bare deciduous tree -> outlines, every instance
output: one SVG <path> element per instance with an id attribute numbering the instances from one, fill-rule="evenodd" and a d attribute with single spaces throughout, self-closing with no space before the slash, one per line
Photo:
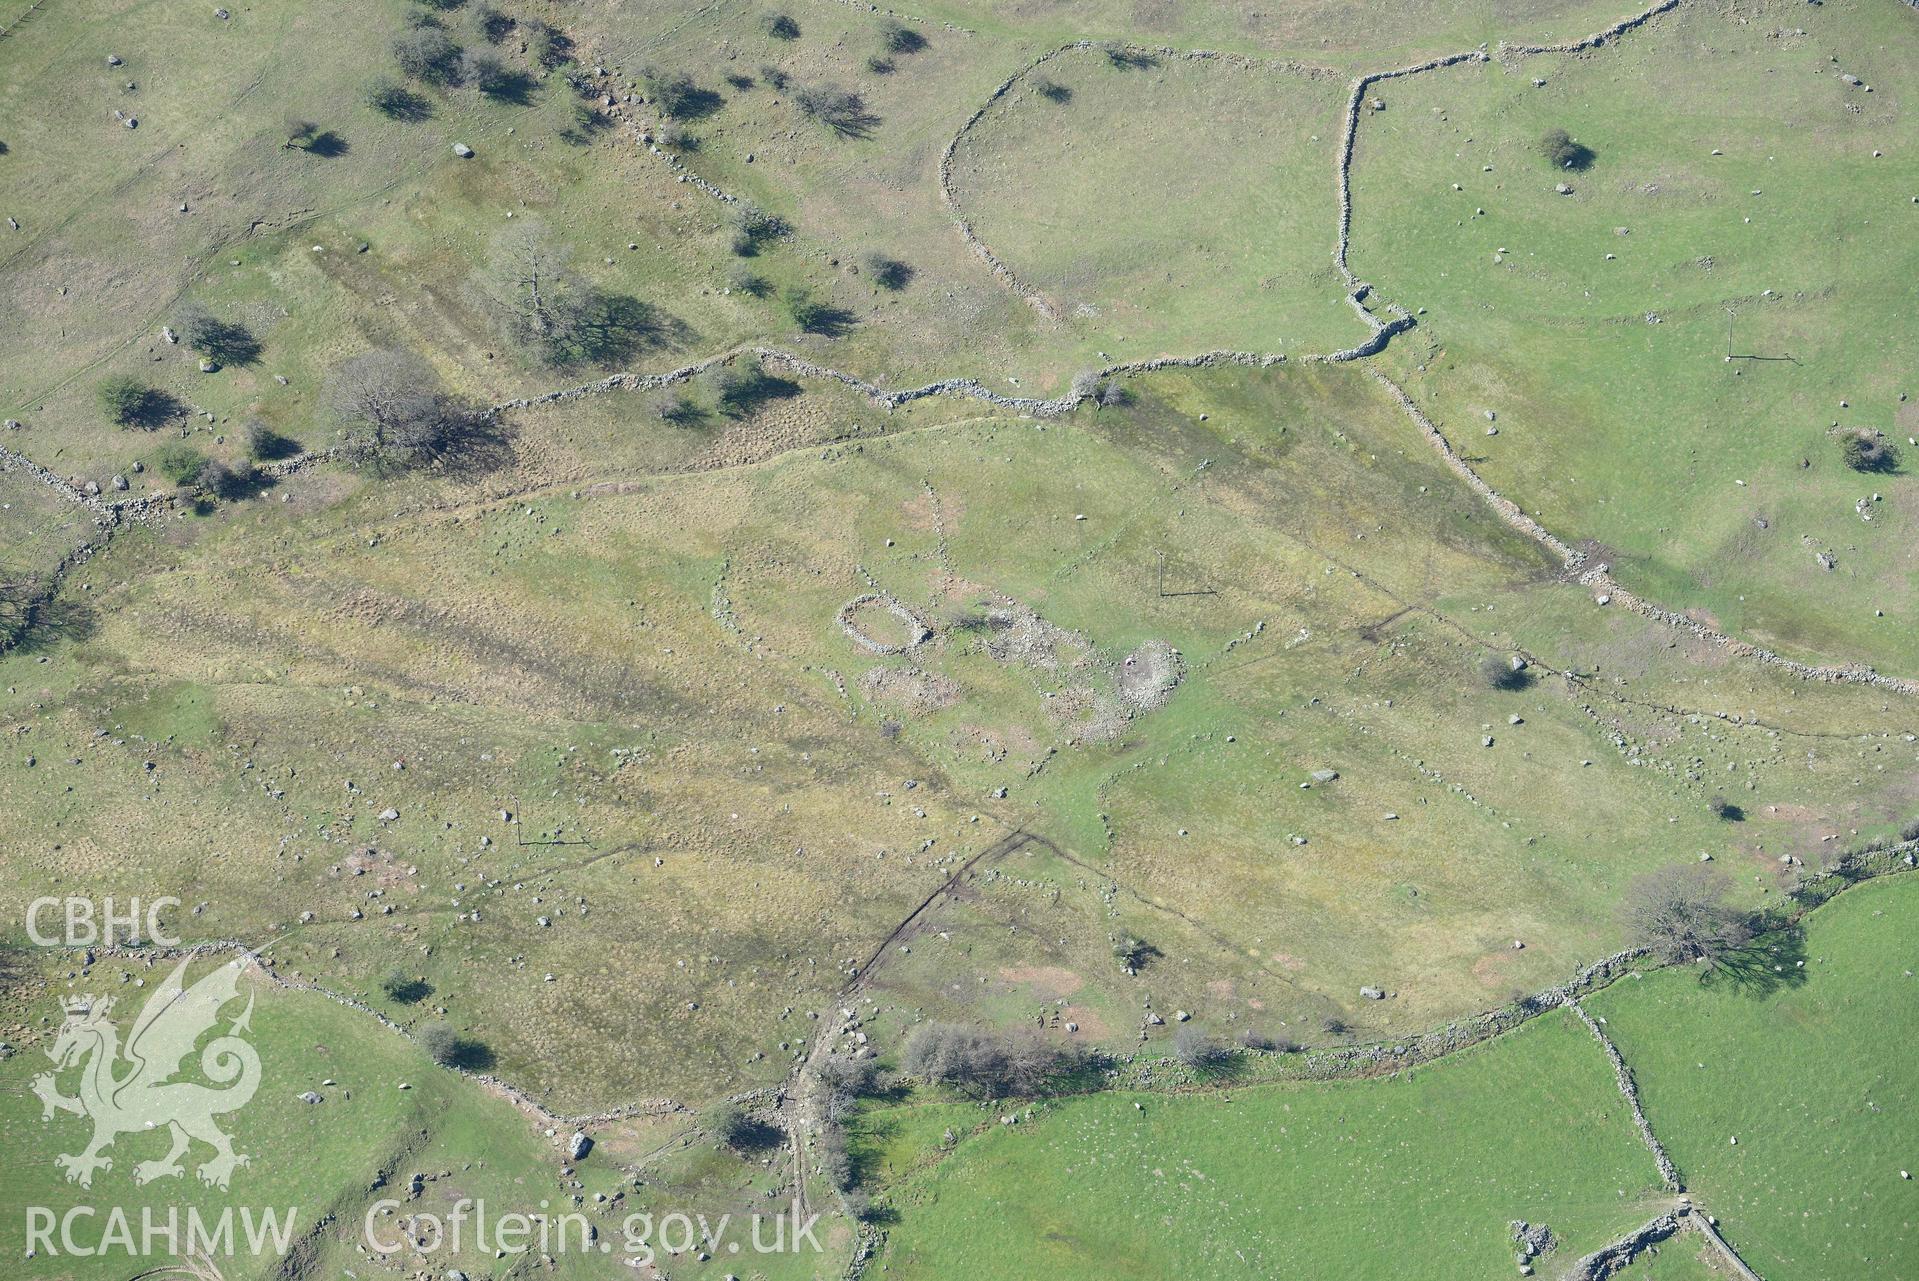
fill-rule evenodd
<path id="1" fill-rule="evenodd" d="M 462 49 L 443 31 L 430 27 L 406 32 L 395 39 L 391 47 L 396 61 L 403 73 L 411 78 L 433 85 L 456 85 L 460 83 L 462 71 Z"/>
<path id="2" fill-rule="evenodd" d="M 485 266 L 474 276 L 473 287 L 512 341 L 526 345 L 541 362 L 558 367 L 581 364 L 605 364 L 624 359 L 641 348 L 671 340 L 683 326 L 637 298 L 595 287 L 571 266 L 571 251 L 537 219 L 529 219 L 506 228 L 493 239 Z"/>
<path id="3" fill-rule="evenodd" d="M 839 136 L 851 138 L 865 138 L 870 136 L 880 122 L 879 117 L 868 108 L 860 94 L 831 85 L 804 86 L 793 94 L 793 102 L 804 114 L 821 122 Z"/>
<path id="4" fill-rule="evenodd" d="M 950 1085 L 969 1093 L 985 1096 L 1000 1094 L 1027 1095 L 1038 1093 L 1056 1078 L 1079 1067 L 1084 1060 L 1074 1047 L 1059 1047 L 1030 1032 L 997 1032 L 958 1024 L 932 1023 L 920 1026 L 907 1041 L 901 1062 L 908 1072 L 930 1082 Z"/>
<path id="5" fill-rule="evenodd" d="M 1663 867 L 1636 878 L 1629 887 L 1624 906 L 1625 917 L 1636 941 L 1667 963 L 1706 962 L 1712 965 L 1751 940 L 1753 932 L 1748 916 L 1726 902 L 1732 885 L 1729 878 L 1704 864 Z"/>
<path id="6" fill-rule="evenodd" d="M 1209 1033 L 1196 1024 L 1186 1023 L 1178 1029 L 1174 1037 L 1174 1054 L 1180 1063 L 1193 1070 L 1205 1070 L 1218 1064 L 1225 1054 L 1224 1047 Z"/>
<path id="7" fill-rule="evenodd" d="M 385 348 L 364 354 L 346 362 L 330 375 L 326 390 L 328 403 L 353 431 L 354 445 L 393 462 L 410 462 L 438 456 L 455 447 L 483 418 L 474 406 L 446 391 L 434 370 L 417 355 Z"/>
<path id="8" fill-rule="evenodd" d="M 534 218 L 517 221 L 494 236 L 478 286 L 510 333 L 519 340 L 543 346 L 563 344 L 575 324 L 585 286 L 571 267 L 571 251 L 552 237 L 544 223 Z"/>

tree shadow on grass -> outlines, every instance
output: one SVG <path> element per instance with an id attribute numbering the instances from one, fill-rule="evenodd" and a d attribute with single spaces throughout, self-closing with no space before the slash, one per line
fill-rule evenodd
<path id="1" fill-rule="evenodd" d="M 746 418 L 768 402 L 795 398 L 802 393 L 802 386 L 793 380 L 777 376 L 756 368 L 724 371 L 718 380 L 717 407 L 724 416 L 736 419 Z"/>
<path id="2" fill-rule="evenodd" d="M 855 103 L 821 117 L 836 135 L 849 139 L 862 140 L 870 138 L 882 122 L 881 117 L 861 104 Z"/>
<path id="3" fill-rule="evenodd" d="M 199 331 L 190 334 L 189 341 L 197 351 L 222 365 L 245 366 L 255 363 L 261 354 L 263 346 L 247 327 L 241 324 L 210 318 L 201 320 Z"/>
<path id="4" fill-rule="evenodd" d="M 489 78 L 481 87 L 481 93 L 492 101 L 515 106 L 530 106 L 533 102 L 538 83 L 532 76 L 521 70 L 511 70 L 502 72 Z"/>
<path id="5" fill-rule="evenodd" d="M 730 1145 L 742 1153 L 762 1153 L 784 1146 L 787 1134 L 777 1126 L 762 1120 L 750 1119 L 745 1124 Z"/>
<path id="6" fill-rule="evenodd" d="M 467 1071 L 489 1071 L 496 1065 L 497 1059 L 492 1049 L 483 1042 L 469 1038 L 460 1038 L 454 1042 L 446 1060 L 448 1065 Z"/>
<path id="7" fill-rule="evenodd" d="M 506 468 L 515 461 L 514 428 L 499 416 L 469 406 L 431 451 L 432 459 L 441 471 L 454 479 L 470 481 Z"/>
<path id="8" fill-rule="evenodd" d="M 330 159 L 346 155 L 350 149 L 350 145 L 346 139 L 335 131 L 327 130 L 314 136 L 302 148 L 309 154 Z"/>
<path id="9" fill-rule="evenodd" d="M 10 647 L 0 643 L 0 649 L 10 648 L 24 654 L 45 653 L 68 643 L 83 641 L 94 635 L 99 623 L 97 612 L 82 602 L 61 597 L 43 597 L 28 605 L 23 624 Z"/>
<path id="10" fill-rule="evenodd" d="M 421 979 L 411 977 L 388 982 L 383 989 L 390 998 L 398 1003 L 408 1005 L 416 1004 L 432 994 L 435 990 L 431 984 Z"/>
<path id="11" fill-rule="evenodd" d="M 841 337 L 850 332 L 857 323 L 858 317 L 850 310 L 825 303 L 813 302 L 795 310 L 795 319 L 802 331 L 809 334 L 834 339 Z"/>
<path id="12" fill-rule="evenodd" d="M 187 406 L 170 392 L 160 389 L 146 388 L 126 406 L 120 420 L 126 426 L 148 431 L 155 430 L 175 418 L 187 414 Z"/>
<path id="13" fill-rule="evenodd" d="M 403 86 L 389 85 L 377 91 L 372 101 L 373 108 L 389 119 L 405 123 L 419 123 L 432 118 L 434 114 L 433 104 L 424 96 Z"/>
<path id="14" fill-rule="evenodd" d="M 860 94 L 830 86 L 807 86 L 796 92 L 793 99 L 802 112 L 820 121 L 839 136 L 852 139 L 868 139 L 882 122 L 880 117 L 869 108 Z"/>
<path id="15" fill-rule="evenodd" d="M 564 338 L 551 346 L 548 357 L 557 367 L 621 364 L 640 351 L 686 344 L 694 335 L 690 326 L 652 305 L 630 295 L 595 289 L 586 295 Z"/>
<path id="16" fill-rule="evenodd" d="M 1767 997 L 1783 989 L 1802 987 L 1807 981 L 1805 936 L 1803 928 L 1795 924 L 1769 933 L 1742 948 L 1726 953 L 1700 979 L 1702 986 L 1723 987 L 1747 996 Z"/>
<path id="17" fill-rule="evenodd" d="M 717 113 L 725 104 L 725 98 L 716 91 L 704 88 L 698 88 L 682 96 L 677 103 L 673 118 L 682 122 L 703 120 Z"/>
<path id="18" fill-rule="evenodd" d="M 585 146 L 611 125 L 611 119 L 591 104 L 580 102 L 573 105 L 568 125 L 559 132 L 561 140 L 573 146 Z"/>

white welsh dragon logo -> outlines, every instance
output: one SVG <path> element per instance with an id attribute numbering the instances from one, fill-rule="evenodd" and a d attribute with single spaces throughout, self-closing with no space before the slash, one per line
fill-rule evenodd
<path id="1" fill-rule="evenodd" d="M 221 1008 L 236 998 L 245 958 L 235 958 L 186 988 L 183 981 L 188 962 L 183 960 L 146 1003 L 133 1026 L 123 1056 L 117 1028 L 107 1018 L 112 999 L 68 999 L 65 1021 L 49 1054 L 56 1068 L 35 1078 L 33 1085 L 49 1120 L 57 1110 L 91 1118 L 95 1131 L 84 1151 L 55 1158 L 70 1180 L 90 1188 L 95 1170 L 111 1170 L 113 1160 L 102 1153 L 120 1135 L 167 1127 L 172 1147 L 162 1159 L 139 1162 L 132 1169 L 138 1184 L 184 1173 L 180 1161 L 194 1138 L 214 1148 L 214 1155 L 196 1170 L 202 1182 L 225 1189 L 235 1168 L 249 1163 L 213 1119 L 243 1107 L 257 1091 L 261 1074 L 258 1054 L 240 1034 L 249 1030 L 253 999 L 225 1033 L 209 1042 L 199 1057 L 203 1075 L 225 1089 L 174 1079 L 204 1033 L 216 1024 Z M 82 1063 L 77 1097 L 62 1096 L 56 1083 L 59 1073 Z"/>

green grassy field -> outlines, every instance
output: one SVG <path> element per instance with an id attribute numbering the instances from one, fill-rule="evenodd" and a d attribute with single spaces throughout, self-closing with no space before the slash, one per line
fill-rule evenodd
<path id="1" fill-rule="evenodd" d="M 760 5 L 499 3 L 371 0 L 188 11 L 146 0 L 49 1 L 0 31 L 0 310 L 0 444 L 105 497 L 161 500 L 66 573 L 0 667 L 0 947 L 23 949 L 26 904 L 42 894 L 178 896 L 186 939 L 268 941 L 277 972 L 481 1042 L 492 1072 L 561 1113 L 639 1106 L 569 1175 L 547 1122 L 440 1068 L 364 1012 L 262 986 L 249 1196 L 338 1213 L 277 1276 L 439 1274 L 449 1263 L 410 1248 L 371 1258 L 349 1230 L 375 1180 L 423 1172 L 422 1209 L 478 1195 L 579 1207 L 609 1239 L 623 1211 L 750 1215 L 795 1190 L 786 1147 L 723 1150 L 692 1119 L 722 1096 L 804 1086 L 821 1030 L 854 1005 L 881 1063 L 927 1019 L 1027 1028 L 1109 1054 L 1129 1086 L 1148 1081 L 1185 1013 L 1218 1036 L 1316 1048 L 1413 1036 L 1539 992 L 1631 940 L 1621 901 L 1642 873 L 1710 860 L 1746 909 L 1919 816 L 1919 748 L 1904 695 L 1793 675 L 1598 601 L 1450 471 L 1365 363 L 1171 369 L 1121 379 L 1108 403 L 1042 419 L 960 396 L 889 405 L 750 350 L 762 343 L 892 389 L 963 376 L 1003 395 L 1057 395 L 1095 366 L 1204 349 L 1326 352 L 1362 336 L 1333 266 L 1341 115 L 1352 76 L 1487 42 L 1492 59 L 1374 85 L 1355 148 L 1352 269 L 1420 319 L 1378 358 L 1487 480 L 1646 597 L 1790 654 L 1919 675 L 1909 519 L 1919 425 L 1905 289 L 1919 181 L 1910 153 L 1915 14 L 1895 1 L 1680 9 L 1581 55 L 1520 57 L 1495 42 L 1577 37 L 1623 14 L 1602 0 L 1116 6 L 1104 0 L 941 1 L 905 17 L 824 1 Z M 1662 1198 L 1595 1043 L 1561 1016 L 1393 1079 L 1108 1093 L 1003 1113 L 908 1091 L 859 1115 L 854 1154 L 890 1234 L 869 1275 L 1398 1275 L 1410 1240 L 1443 1276 L 1511 1267 L 1510 1219 L 1549 1223 L 1566 1261 L 1650 1216 Z M 1806 922 L 1804 961 L 1761 994 L 1658 972 L 1597 997 L 1689 1182 L 1765 1278 L 1899 1274 L 1910 1229 L 1898 1059 L 1905 884 L 1861 888 Z M 258 429 L 317 452 L 347 438 L 332 401 L 347 360 L 386 347 L 415 353 L 471 407 L 714 360 L 672 388 L 612 388 L 487 417 L 459 452 L 411 470 L 338 456 L 198 502 L 167 466 L 182 448 L 244 469 Z M 148 969 L 7 951 L 0 1109 L 7 1203 L 75 1204 L 29 1090 L 69 994 L 153 981 Z M 0 572 L 36 581 L 97 531 L 94 514 L 18 469 L 0 472 Z M 577 345 L 542 344 L 514 314 L 516 241 L 603 310 Z M 822 1258 L 668 1257 L 661 1275 L 839 1276 L 856 1229 L 831 1201 Z M 409 29 L 462 45 L 464 84 L 412 83 L 406 112 L 368 102 Z M 938 178 L 954 138 L 952 198 L 1005 264 L 1058 307 L 1050 319 L 999 282 L 959 235 Z M 259 349 L 214 362 L 163 335 L 197 306 L 244 328 Z M 1904 461 L 1871 477 L 1842 468 L 1835 429 L 1884 430 Z M 116 425 L 100 393 L 129 376 L 166 403 L 145 427 Z M 801 106 L 822 87 L 857 92 L 863 118 L 837 132 Z M 1538 151 L 1553 126 L 1593 149 L 1590 169 L 1555 172 Z M 133 1207 L 212 1192 L 129 1182 L 125 1156 L 108 1193 Z M 116 1262 L 34 1259 L 32 1276 L 117 1281 Z M 1702 1276 L 1686 1237 L 1628 1275 Z M 614 1250 L 561 1260 L 563 1276 L 614 1276 Z M 476 1281 L 524 1274 L 478 1251 L 457 1260 Z M 482 92 L 477 55 L 499 59 L 508 88 Z M 417 1001 L 380 990 L 396 968 L 423 984 Z M 809 331 L 793 292 L 834 309 Z M 784 224 L 742 239 L 748 206 Z"/>
<path id="2" fill-rule="evenodd" d="M 1765 6 L 1751 19 L 1688 5 L 1595 52 L 1450 69 L 1381 86 L 1385 107 L 1362 126 L 1354 174 L 1354 269 L 1404 306 L 1427 308 L 1419 333 L 1392 353 L 1415 395 L 1489 480 L 1570 541 L 1591 538 L 1635 590 L 1742 635 L 1801 654 L 1915 670 L 1910 447 L 1919 426 L 1911 335 L 1885 319 L 1899 311 L 1919 214 L 1914 115 L 1903 90 L 1913 82 L 1912 9 L 1892 1 L 1835 7 Z M 1834 429 L 1882 430 L 1908 457 L 1895 475 L 1856 475 L 1842 465 Z M 1567 129 L 1596 156 L 1589 171 L 1555 174 L 1537 142 L 1552 127 Z M 1498 437 L 1481 438 L 1486 410 L 1497 413 Z"/>
<path id="3" fill-rule="evenodd" d="M 770 1217 L 786 1207 L 765 1194 L 781 1185 L 776 1171 L 699 1140 L 686 1114 L 593 1124 L 595 1148 L 576 1163 L 563 1150 L 573 1126 L 552 1126 L 479 1084 L 432 1064 L 422 1050 L 358 1012 L 254 978 L 241 982 L 241 998 L 254 1001 L 248 1033 L 261 1061 L 259 1092 L 243 1109 L 221 1119 L 237 1151 L 249 1157 L 224 1188 L 203 1186 L 192 1168 L 212 1151 L 195 1143 L 184 1175 L 136 1183 L 134 1165 L 165 1154 L 165 1134 L 122 1134 L 106 1152 L 113 1164 L 85 1188 L 66 1182 L 54 1156 L 83 1147 L 89 1124 L 65 1113 L 44 1121 L 30 1079 L 51 1065 L 37 1052 L 0 1060 L 0 1125 L 12 1160 L 0 1182 L 10 1208 L 2 1239 L 11 1257 L 26 1258 L 29 1206 L 72 1221 L 72 1250 L 56 1230 L 28 1262 L 31 1276 L 74 1281 L 124 1277 L 143 1260 L 186 1259 L 188 1213 L 212 1226 L 224 1208 L 234 1209 L 235 1256 L 216 1258 L 229 1281 L 300 1274 L 399 1277 L 459 1268 L 471 1275 L 505 1275 L 546 1253 L 553 1275 L 593 1279 L 623 1276 L 655 1260 L 683 1275 L 717 1277 L 741 1265 L 727 1245 L 735 1242 L 761 1278 L 810 1277 L 836 1271 L 848 1230 L 840 1219 L 815 1229 L 821 1249 L 755 1250 L 751 1215 L 768 1215 L 758 1240 L 774 1241 Z M 138 1008 L 172 966 L 118 965 L 109 960 L 52 985 L 61 995 L 114 993 L 120 1005 Z M 140 1205 L 172 1207 L 182 1226 L 178 1249 L 145 1248 Z M 546 1216 L 550 1224 L 543 1252 L 534 1228 L 530 1255 L 494 1232 L 506 1215 Z M 242 1211 L 278 1213 L 289 1249 L 265 1236 L 259 1249 L 248 1244 Z M 7 1023 L 62 1020 L 56 995 L 32 1006 L 9 1006 Z M 105 1206 L 127 1207 L 136 1247 L 111 1246 Z M 706 1261 L 682 1246 L 677 1213 L 708 1234 Z M 78 1075 L 69 1068 L 60 1078 L 63 1091 L 75 1090 Z M 211 962 L 193 965 L 188 984 L 210 971 Z M 220 1026 L 242 1011 L 236 1001 Z"/>
<path id="4" fill-rule="evenodd" d="M 1836 1275 L 1893 1278 L 1909 1274 L 1919 1195 L 1900 1171 L 1911 1171 L 1917 1142 L 1913 1077 L 1905 1063 L 1918 1014 L 1912 924 L 1919 907 L 1919 884 L 1904 877 L 1853 889 L 1806 918 L 1802 931 L 1779 941 L 1742 982 L 1665 971 L 1620 985 L 1590 1001 L 1634 1070 L 1647 1114 L 1700 1204 L 1719 1217 L 1721 1232 L 1758 1274 L 1779 1281 Z"/>
<path id="5" fill-rule="evenodd" d="M 488 1097 L 428 1061 L 424 1053 L 360 1015 L 316 996 L 284 992 L 261 981 L 242 979 L 240 999 L 253 999 L 250 1040 L 260 1052 L 260 1084 L 251 1104 L 220 1122 L 249 1163 L 234 1171 L 226 1188 L 204 1186 L 193 1168 L 211 1153 L 196 1142 L 181 1176 L 156 1178 L 142 1189 L 135 1181 L 134 1165 L 165 1155 L 165 1132 L 122 1134 L 107 1152 L 113 1163 L 86 1188 L 67 1182 L 53 1160 L 58 1153 L 80 1151 L 90 1132 L 87 1119 L 60 1114 L 46 1122 L 29 1080 L 51 1066 L 39 1052 L 19 1053 L 0 1064 L 6 1083 L 0 1121 L 12 1159 L 0 1179 L 7 1204 L 23 1212 L 6 1216 L 5 1243 L 11 1259 L 26 1258 L 25 1207 L 42 1207 L 61 1217 L 74 1207 L 127 1205 L 139 1240 L 138 1204 L 146 1200 L 201 1214 L 210 1224 L 226 1206 L 278 1211 L 298 1254 L 320 1249 L 333 1232 L 357 1244 L 366 1210 L 381 1197 L 405 1198 L 409 1177 L 420 1171 L 436 1178 L 426 1205 L 439 1200 L 443 1166 L 472 1194 L 531 1211 L 541 1197 L 564 1199 L 563 1156 L 508 1104 Z M 37 1005 L 9 1010 L 13 1019 L 60 1024 L 59 995 L 114 995 L 125 1027 L 172 965 L 122 965 L 107 961 L 61 982 Z M 153 1254 L 141 1247 L 78 1258 L 55 1237 L 54 1251 L 42 1250 L 29 1266 L 37 1278 L 125 1277 Z M 230 1277 L 274 1276 L 282 1250 L 241 1248 Z M 104 1245 L 103 1208 L 90 1220 L 75 1220 L 74 1239 L 83 1250 Z M 445 1260 L 474 1268 L 481 1255 L 470 1249 Z M 189 984 L 214 967 L 202 962 L 189 970 Z M 376 1170 L 386 1179 L 383 1191 L 368 1186 Z M 157 1250 L 158 1259 L 186 1253 L 184 1238 L 178 1251 Z M 326 1214 L 340 1221 L 330 1233 L 320 1222 Z M 323 1099 L 312 1105 L 298 1097 L 309 1090 Z M 71 1092 L 76 1078 L 68 1071 L 60 1085 Z M 241 1011 L 236 1003 L 221 1025 Z M 392 1228 L 382 1216 L 383 1239 Z"/>
<path id="6" fill-rule="evenodd" d="M 911 1107 L 877 1111 L 856 1126 L 885 1170 L 902 1172 L 888 1203 L 899 1215 L 875 1273 L 882 1276 L 1156 1276 L 1235 1272 L 1383 1277 L 1400 1274 L 1408 1242 L 1420 1242 L 1429 1276 L 1483 1277 L 1512 1266 L 1511 1220 L 1551 1226 L 1568 1261 L 1652 1215 L 1663 1194 L 1595 1045 L 1571 1016 L 1554 1015 L 1491 1045 L 1399 1078 L 1333 1085 L 1255 1086 L 1189 1095 L 1115 1093 L 1045 1105 L 1002 1127 L 995 1109 L 946 1109 L 922 1124 Z M 939 1148 L 938 1124 L 958 1131 L 957 1147 L 921 1169 L 915 1157 Z"/>
<path id="7" fill-rule="evenodd" d="M 967 133 L 954 159 L 953 194 L 981 237 L 1021 278 L 1118 350 L 1179 353 L 1231 348 L 1303 354 L 1346 348 L 1367 335 L 1348 305 L 1325 240 L 1338 208 L 1330 181 L 1347 79 L 1326 70 L 1224 58 L 1202 60 L 1148 55 L 1151 65 L 1116 67 L 1106 51 L 1093 49 L 1062 53 L 1027 75 Z"/>
<path id="8" fill-rule="evenodd" d="M 778 1013 L 821 1004 L 912 905 L 1010 827 L 1038 831 L 1078 862 L 1037 862 L 1028 891 L 964 901 L 883 977 L 903 1011 L 955 1008 L 952 967 L 982 980 L 986 1009 L 1021 1010 L 1063 984 L 1102 1011 L 1087 1035 L 1124 1045 L 1149 1004 L 1318 1043 L 1330 1018 L 1373 1036 L 1417 1030 L 1545 986 L 1625 940 L 1613 903 L 1632 874 L 1709 850 L 1739 872 L 1754 903 L 1791 878 L 1779 854 L 1817 858 L 1826 822 L 1875 836 L 1905 819 L 1909 797 L 1884 712 L 1837 690 L 1831 707 L 1756 670 L 1712 671 L 1591 609 L 1540 625 L 1570 588 L 1451 482 L 1363 375 L 1332 371 L 1141 380 L 1137 404 L 1046 427 L 958 418 L 938 405 L 873 421 L 824 393 L 784 402 L 692 451 L 636 397 L 524 421 L 513 447 L 563 485 L 496 498 L 493 479 L 367 487 L 323 471 L 287 484 L 292 503 L 263 503 L 119 541 L 70 584 L 96 618 L 87 639 L 50 661 L 5 659 L 29 751 L 0 765 L 33 800 L 22 868 L 101 891 L 137 875 L 206 905 L 200 937 L 274 937 L 286 963 L 355 993 L 413 954 L 459 1026 L 493 1046 L 510 1077 L 577 1107 L 778 1082 L 799 1054 Z M 904 656 L 870 656 L 840 630 L 841 606 L 877 588 L 935 624 L 935 639 Z M 1485 689 L 1474 668 L 1516 643 L 1492 622 L 1510 613 L 1532 619 L 1541 678 L 1519 694 Z M 1783 705 L 1846 733 L 1807 744 L 1713 714 Z M 1126 701 L 1127 663 L 1176 650 L 1183 677 L 1161 706 Z M 1169 959 L 1132 980 L 1110 958 L 1116 930 L 1147 936 Z M 1560 645 L 1598 669 L 1629 658 L 1634 676 L 1567 684 Z M 1745 822 L 1712 819 L 1705 800 L 1716 787 L 1740 787 Z M 967 616 L 1022 609 L 1003 643 Z M 1896 765 L 1884 782 L 1854 783 L 1873 758 Z"/>
<path id="9" fill-rule="evenodd" d="M 1542 1270 L 1548 1276 L 1652 1213 L 1644 1156 L 1593 1041 L 1570 1015 L 1551 1014 L 1507 1036 L 1402 1076 L 1339 1084 L 1215 1085 L 1198 1093 L 1107 1093 L 1026 1108 L 1016 1128 L 997 1123 L 1005 1105 L 877 1104 L 854 1123 L 863 1172 L 894 1216 L 880 1275 L 1143 1275 L 1250 1267 L 1255 1271 L 1395 1275 L 1405 1240 L 1433 1243 L 1436 1275 L 1484 1276 L 1508 1246 L 1498 1229 L 1514 1218 L 1551 1226 L 1561 1245 Z M 1903 1276 L 1911 1225 L 1899 1169 L 1914 1137 L 1898 1057 L 1910 1034 L 1911 1003 L 1887 991 L 1912 980 L 1899 951 L 1917 887 L 1904 877 L 1851 891 L 1741 960 L 1739 982 L 1670 970 L 1631 976 L 1587 1001 L 1631 1064 L 1651 1123 L 1682 1171 L 1690 1194 L 1752 1266 L 1766 1277 Z M 1696 1234 L 1680 1234 L 1637 1260 L 1622 1276 L 1691 1278 L 1730 1274 Z"/>

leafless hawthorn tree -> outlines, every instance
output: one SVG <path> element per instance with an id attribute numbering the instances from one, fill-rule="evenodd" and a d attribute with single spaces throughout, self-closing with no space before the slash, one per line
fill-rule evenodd
<path id="1" fill-rule="evenodd" d="M 481 425 L 485 416 L 471 403 L 446 391 L 434 369 L 418 356 L 391 348 L 366 353 L 345 362 L 328 377 L 327 401 L 353 432 L 353 443 L 370 454 L 392 462 L 405 463 L 428 460 L 454 450 Z"/>
<path id="2" fill-rule="evenodd" d="M 1702 864 L 1663 867 L 1638 877 L 1629 886 L 1624 905 L 1625 916 L 1637 942 L 1668 963 L 1705 962 L 1712 965 L 1750 941 L 1754 933 L 1748 916 L 1727 903 L 1731 879 Z"/>

